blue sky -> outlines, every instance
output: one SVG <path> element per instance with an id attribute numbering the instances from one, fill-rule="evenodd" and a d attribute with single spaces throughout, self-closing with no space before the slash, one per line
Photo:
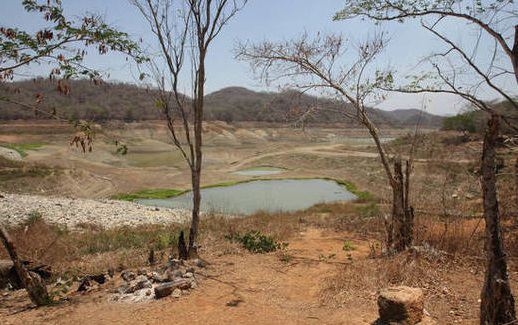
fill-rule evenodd
<path id="1" fill-rule="evenodd" d="M 319 31 L 339 33 L 356 40 L 360 40 L 377 29 L 372 23 L 355 20 L 334 22 L 331 17 L 343 7 L 343 0 L 250 0 L 243 10 L 229 23 L 210 48 L 207 63 L 207 73 L 206 94 L 230 86 L 240 86 L 259 91 L 276 91 L 276 87 L 268 87 L 250 71 L 248 63 L 236 61 L 233 57 L 233 47 L 237 41 L 287 40 L 299 36 L 304 32 L 313 34 Z M 402 74 L 411 74 L 414 70 L 417 62 L 435 49 L 439 48 L 443 45 L 428 33 L 421 29 L 416 22 L 408 22 L 404 24 L 394 23 L 384 25 L 383 29 L 389 32 L 391 40 L 386 50 L 376 63 L 379 68 L 390 66 L 395 68 Z M 100 14 L 112 25 L 132 35 L 136 40 L 142 38 L 146 44 L 154 44 L 154 39 L 150 36 L 149 27 L 135 7 L 126 0 L 62 0 L 67 16 L 81 15 L 87 12 Z M 112 81 L 136 82 L 137 70 L 133 65 L 117 55 L 108 55 L 104 56 L 90 55 L 87 62 L 90 66 L 108 71 Z M 21 7 L 21 0 L 2 0 L 2 9 L 0 13 L 0 24 L 10 27 L 14 26 L 24 29 L 36 29 L 42 21 L 37 14 L 26 14 Z M 462 108 L 463 104 L 455 97 L 441 95 L 429 96 L 425 98 L 427 111 L 442 114 L 452 114 Z M 383 109 L 416 108 L 423 108 L 423 96 L 417 96 L 394 94 L 378 106 Z M 45 67 L 31 66 L 31 74 L 45 74 Z M 456 32 L 457 26 L 451 25 L 454 35 L 462 36 L 461 31 Z"/>

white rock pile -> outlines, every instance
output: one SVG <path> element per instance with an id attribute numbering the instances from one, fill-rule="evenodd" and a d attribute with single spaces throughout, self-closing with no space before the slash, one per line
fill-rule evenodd
<path id="1" fill-rule="evenodd" d="M 150 207 L 130 202 L 113 200 L 99 200 L 66 198 L 31 195 L 9 194 L 0 192 L 0 223 L 8 226 L 22 223 L 36 213 L 40 214 L 45 221 L 67 227 L 72 230 L 81 230 L 80 224 L 91 224 L 100 226 L 107 229 L 122 226 L 136 226 L 142 224 L 168 224 L 174 222 L 182 223 L 189 220 L 191 212 L 187 210 Z"/>

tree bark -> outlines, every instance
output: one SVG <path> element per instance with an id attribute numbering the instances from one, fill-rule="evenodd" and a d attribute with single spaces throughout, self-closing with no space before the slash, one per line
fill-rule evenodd
<path id="1" fill-rule="evenodd" d="M 392 226 L 389 230 L 394 232 L 392 238 L 389 234 L 389 239 L 393 238 L 392 248 L 395 252 L 399 252 L 403 251 L 411 246 L 413 242 L 413 233 L 414 209 L 409 204 L 410 177 L 411 171 L 411 163 L 406 160 L 406 169 L 403 175 L 401 160 L 396 160 L 394 163 L 394 181 L 391 182 L 393 191 L 392 214 Z"/>
<path id="2" fill-rule="evenodd" d="M 404 198 L 403 175 L 402 171 L 401 160 L 396 160 L 394 164 L 394 180 L 392 188 L 393 190 L 392 215 L 394 227 L 393 228 L 395 232 L 393 237 L 394 239 L 394 251 L 399 252 L 404 251 L 406 247 L 405 242 L 405 225 Z"/>
<path id="3" fill-rule="evenodd" d="M 48 305 L 51 301 L 45 285 L 38 274 L 28 271 L 23 264 L 23 263 L 19 258 L 16 251 L 16 247 L 14 243 L 5 229 L 6 228 L 0 227 L 0 237 L 14 264 L 15 269 L 32 302 L 38 306 Z"/>
<path id="4" fill-rule="evenodd" d="M 184 233 L 183 229 L 180 233 L 178 243 L 178 249 L 179 259 L 182 260 L 187 260 L 189 257 L 187 247 L 185 243 Z"/>
<path id="5" fill-rule="evenodd" d="M 518 159 L 517 157 L 515 164 L 515 210 L 518 211 Z"/>
<path id="6" fill-rule="evenodd" d="M 200 207 L 201 201 L 200 186 L 202 163 L 202 137 L 204 97 L 205 71 L 205 62 L 206 50 L 204 41 L 204 35 L 198 34 L 199 58 L 199 65 L 196 80 L 196 95 L 194 111 L 194 115 L 195 158 L 191 174 L 192 178 L 193 196 L 193 201 L 192 220 L 189 235 L 189 239 L 188 254 L 189 258 L 193 258 L 197 257 L 197 248 L 196 241 L 198 232 Z"/>
<path id="7" fill-rule="evenodd" d="M 514 42 L 512 50 L 512 55 L 511 60 L 513 65 L 514 75 L 515 73 L 515 78 L 518 84 L 518 25 L 515 25 L 515 29 Z"/>
<path id="8" fill-rule="evenodd" d="M 504 250 L 501 231 L 496 183 L 495 160 L 495 146 L 498 135 L 499 125 L 499 117 L 493 114 L 488 122 L 483 143 L 483 150 L 481 166 L 482 174 L 482 184 L 484 215 L 486 226 L 485 234 L 486 238 L 485 246 L 486 250 L 486 267 L 485 280 L 481 295 L 480 325 L 488 325 L 507 324 L 516 320 L 516 316 L 514 298 L 512 294 L 508 276 L 506 257 Z"/>

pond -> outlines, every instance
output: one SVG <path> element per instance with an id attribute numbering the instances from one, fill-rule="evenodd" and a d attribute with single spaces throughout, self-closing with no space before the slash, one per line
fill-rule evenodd
<path id="1" fill-rule="evenodd" d="M 308 208 L 316 204 L 325 202 L 350 201 L 357 199 L 355 195 L 349 192 L 342 186 L 331 180 L 313 179 L 305 180 L 262 180 L 228 186 L 208 188 L 201 190 L 202 201 L 201 206 L 201 211 L 240 215 L 249 215 L 261 211 L 270 213 L 283 212 L 291 212 Z M 179 196 L 167 199 L 144 199 L 137 201 L 142 204 L 161 207 L 192 209 L 192 193 L 189 192 Z"/>

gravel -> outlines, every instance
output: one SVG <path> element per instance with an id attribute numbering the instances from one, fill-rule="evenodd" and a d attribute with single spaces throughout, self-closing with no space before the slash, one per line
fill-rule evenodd
<path id="1" fill-rule="evenodd" d="M 14 225 L 22 223 L 28 219 L 32 213 L 36 212 L 42 215 L 43 219 L 47 222 L 64 226 L 72 230 L 82 229 L 78 224 L 95 224 L 107 229 L 120 226 L 135 226 L 143 224 L 158 224 L 183 223 L 189 220 L 192 213 L 188 210 L 150 207 L 130 202 L 104 199 L 100 200 L 53 197 L 31 195 L 9 194 L 0 192 L 0 224 L 7 225 Z"/>

